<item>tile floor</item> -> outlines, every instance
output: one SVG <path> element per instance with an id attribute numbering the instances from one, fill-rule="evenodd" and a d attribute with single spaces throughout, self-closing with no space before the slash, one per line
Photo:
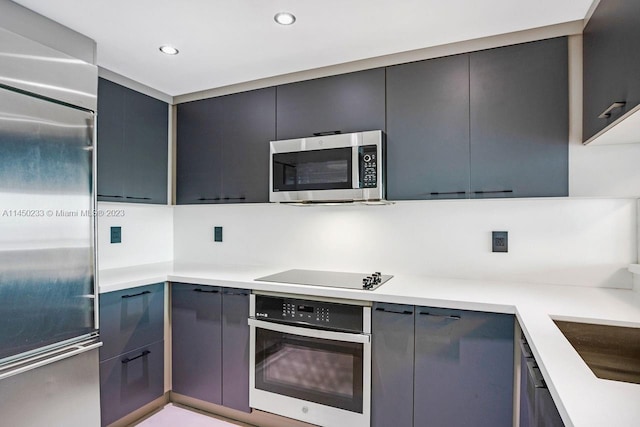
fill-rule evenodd
<path id="1" fill-rule="evenodd" d="M 136 425 L 136 427 L 174 427 L 178 426 L 183 427 L 233 427 L 242 426 L 246 424 L 236 424 L 209 416 L 201 413 L 183 408 L 169 403 L 161 410 Z"/>

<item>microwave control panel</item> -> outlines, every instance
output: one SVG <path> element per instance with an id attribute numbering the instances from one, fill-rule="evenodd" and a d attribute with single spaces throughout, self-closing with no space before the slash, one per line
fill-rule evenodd
<path id="1" fill-rule="evenodd" d="M 319 301 L 258 295 L 256 297 L 255 318 L 283 323 L 310 325 L 328 329 L 354 331 L 362 332 L 363 326 L 363 306 L 324 302 Z"/>
<path id="2" fill-rule="evenodd" d="M 366 146 L 359 147 L 359 166 L 360 188 L 376 188 L 378 185 L 378 178 L 377 174 L 378 166 L 378 160 L 377 145 L 368 145 Z"/>

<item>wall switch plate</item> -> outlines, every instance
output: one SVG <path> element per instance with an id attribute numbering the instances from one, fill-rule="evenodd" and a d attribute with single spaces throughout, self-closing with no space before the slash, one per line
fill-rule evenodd
<path id="1" fill-rule="evenodd" d="M 504 231 L 492 231 L 492 252 L 508 252 L 508 232 Z"/>
<path id="2" fill-rule="evenodd" d="M 110 228 L 110 241 L 112 244 L 115 243 L 121 243 L 121 227 L 119 226 L 115 227 L 115 226 Z"/>
<path id="3" fill-rule="evenodd" d="M 222 242 L 223 240 L 223 227 L 219 226 L 215 226 L 214 229 L 214 241 L 217 242 Z"/>

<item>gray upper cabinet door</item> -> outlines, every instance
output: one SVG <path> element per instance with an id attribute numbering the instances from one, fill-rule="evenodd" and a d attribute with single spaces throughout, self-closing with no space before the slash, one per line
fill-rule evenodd
<path id="1" fill-rule="evenodd" d="M 221 98 L 211 98 L 177 105 L 177 139 L 176 194 L 177 204 L 218 203 L 222 200 L 222 130 L 224 119 L 224 106 Z"/>
<path id="2" fill-rule="evenodd" d="M 277 86 L 277 140 L 306 137 L 319 133 L 339 131 L 343 133 L 373 130 L 385 130 L 385 68 L 380 68 Z"/>
<path id="3" fill-rule="evenodd" d="M 124 108 L 125 88 L 110 81 L 100 78 L 98 82 L 98 105 L 97 128 L 97 196 L 100 201 L 124 201 L 124 191 L 125 165 L 123 161 L 124 153 Z"/>
<path id="4" fill-rule="evenodd" d="M 222 402 L 223 406 L 250 413 L 249 400 L 249 337 L 250 331 L 247 321 L 249 314 L 249 299 L 250 291 L 242 289 L 223 289 L 222 322 L 222 342 L 223 358 L 222 381 L 223 398 Z"/>
<path id="5" fill-rule="evenodd" d="M 583 142 L 587 140 L 640 103 L 640 55 L 638 51 L 638 42 L 640 38 L 640 2 L 636 0 L 601 0 L 584 30 L 583 47 L 584 70 L 583 95 Z M 616 102 L 625 102 L 624 107 L 612 109 L 609 117 L 599 118 L 600 115 Z"/>
<path id="6" fill-rule="evenodd" d="M 173 283 L 171 287 L 172 307 L 172 390 L 177 393 L 215 404 L 222 404 L 222 355 L 221 340 L 222 320 L 221 316 L 222 296 L 218 287 Z"/>
<path id="7" fill-rule="evenodd" d="M 178 105 L 177 126 L 177 204 L 211 203 L 268 202 L 268 183 L 269 141 L 275 139 L 275 87 L 186 103 Z"/>
<path id="8" fill-rule="evenodd" d="M 413 427 L 414 345 L 414 306 L 383 303 L 374 303 L 372 315 L 372 369 L 371 426 L 376 427 Z"/>
<path id="9" fill-rule="evenodd" d="M 512 315 L 421 307 L 416 307 L 415 322 L 415 360 L 414 425 L 437 427 L 466 426 L 485 427 L 508 427 L 512 426 L 513 402 L 513 383 L 514 319 Z"/>
<path id="10" fill-rule="evenodd" d="M 387 68 L 387 198 L 391 200 L 468 198 L 469 187 L 469 55 L 454 56 L 400 65 Z"/>
<path id="11" fill-rule="evenodd" d="M 230 202 L 250 202 L 257 203 L 269 201 L 269 142 L 275 139 L 275 87 L 236 94 L 224 97 L 225 115 L 223 134 L 223 200 Z"/>
<path id="12" fill-rule="evenodd" d="M 167 204 L 168 145 L 168 104 L 104 79 L 100 78 L 98 88 L 98 109 L 97 123 L 98 140 L 97 147 L 98 201 L 119 201 L 137 203 Z"/>
<path id="13" fill-rule="evenodd" d="M 129 202 L 163 204 L 167 204 L 168 144 L 168 117 L 169 111 L 167 103 L 128 89 L 125 94 L 124 119 L 125 151 L 126 155 L 123 161 L 126 168 L 125 201 Z"/>
<path id="14" fill-rule="evenodd" d="M 568 62 L 567 39 L 564 37 L 477 52 L 470 54 L 470 102 L 471 198 L 562 196 L 568 196 Z"/>

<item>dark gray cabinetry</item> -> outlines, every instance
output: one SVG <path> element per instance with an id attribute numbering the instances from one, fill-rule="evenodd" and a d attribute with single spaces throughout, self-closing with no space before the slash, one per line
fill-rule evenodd
<path id="1" fill-rule="evenodd" d="M 566 196 L 568 192 L 568 55 L 566 38 L 558 38 L 460 55 L 388 67 L 387 75 L 387 193 L 390 200 L 414 199 L 524 197 Z"/>
<path id="2" fill-rule="evenodd" d="M 512 425 L 514 319 L 511 315 L 421 307 L 416 307 L 415 320 L 415 357 L 414 426 L 479 426 L 495 427 Z"/>
<path id="3" fill-rule="evenodd" d="M 237 203 L 244 202 L 268 202 L 269 162 L 269 141 L 275 140 L 275 87 L 180 104 L 177 109 L 177 204 Z"/>
<path id="4" fill-rule="evenodd" d="M 167 204 L 168 132 L 168 104 L 104 79 L 100 78 L 98 86 L 97 147 L 98 201 L 111 201 L 159 204 Z"/>
<path id="5" fill-rule="evenodd" d="M 222 364 L 221 337 L 222 297 L 219 287 L 199 286 L 177 283 L 172 283 L 172 312 L 171 316 L 172 334 L 172 391 L 184 395 L 217 404 L 222 404 L 222 389 L 220 379 Z"/>
<path id="6" fill-rule="evenodd" d="M 640 103 L 640 55 L 638 51 L 638 40 L 640 40 L 640 3 L 636 0 L 601 0 L 584 30 L 583 47 L 584 71 L 583 94 L 583 141 L 586 141 Z M 621 108 L 613 108 L 608 117 L 598 118 L 603 113 L 616 102 L 626 102 Z"/>
<path id="7" fill-rule="evenodd" d="M 172 367 L 173 391 L 180 394 L 249 413 L 249 328 L 247 322 L 249 311 L 249 291 L 241 289 L 224 288 L 177 283 L 172 283 Z"/>
<path id="8" fill-rule="evenodd" d="M 413 423 L 414 343 L 414 306 L 382 303 L 374 303 L 372 317 L 372 394 L 371 407 L 372 413 L 371 426 L 376 427 L 411 427 Z"/>
<path id="9" fill-rule="evenodd" d="M 163 339 L 164 329 L 164 283 L 151 285 L 100 294 L 100 335 L 103 345 L 100 349 L 100 361 L 105 360 L 140 347 L 146 344 L 155 342 Z"/>
<path id="10" fill-rule="evenodd" d="M 385 130 L 385 68 L 374 69 L 277 86 L 277 139 L 299 138 L 312 136 L 316 133 L 339 131 L 343 133 L 372 130 Z"/>
<path id="11" fill-rule="evenodd" d="M 242 289 L 223 288 L 222 325 L 222 351 L 223 369 L 222 374 L 223 406 L 250 413 L 249 400 L 249 336 L 250 330 L 247 323 L 249 316 L 249 299 L 250 291 Z"/>
<path id="12" fill-rule="evenodd" d="M 100 294 L 100 332 L 103 345 L 100 349 L 100 373 L 101 417 L 103 427 L 162 396 L 164 392 L 164 283 Z"/>
<path id="13" fill-rule="evenodd" d="M 470 136 L 471 198 L 558 196 L 568 196 L 568 62 L 567 39 L 563 37 L 471 53 L 469 57 L 470 63 Z"/>
<path id="14" fill-rule="evenodd" d="M 414 199 L 469 198 L 469 58 L 467 54 L 449 57 L 400 65 L 387 68 L 387 194 L 389 199 L 398 200 Z"/>
<path id="15" fill-rule="evenodd" d="M 101 403 L 101 426 L 106 426 L 163 395 L 164 391 L 164 341 L 158 341 L 100 363 Z"/>

